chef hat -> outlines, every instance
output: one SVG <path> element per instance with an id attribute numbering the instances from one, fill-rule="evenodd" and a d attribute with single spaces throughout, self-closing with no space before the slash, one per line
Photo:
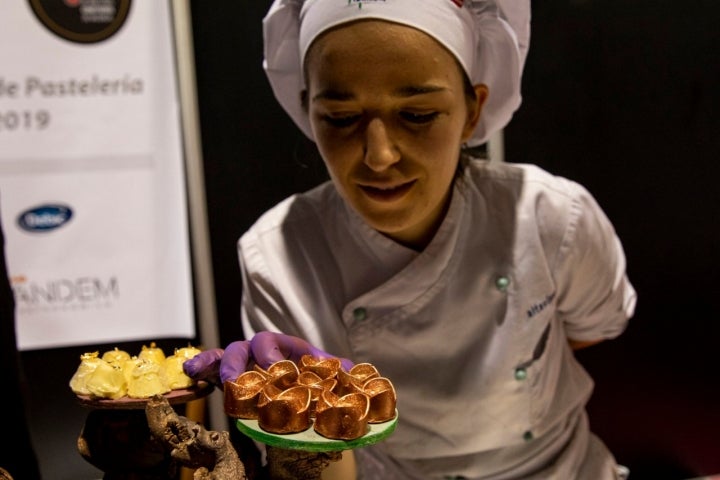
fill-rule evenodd
<path id="1" fill-rule="evenodd" d="M 506 125 L 521 102 L 521 76 L 529 44 L 530 28 L 530 0 L 274 0 L 263 21 L 264 47 L 264 60 L 263 65 L 277 100 L 308 138 L 313 139 L 308 117 L 301 103 L 301 92 L 304 88 L 303 62 L 309 46 L 316 37 L 330 28 L 352 21 L 364 19 L 380 19 L 413 27 L 430 35 L 449 50 L 457 59 L 472 83 L 488 85 L 489 93 L 478 124 L 468 145 L 484 144 L 491 135 Z"/>

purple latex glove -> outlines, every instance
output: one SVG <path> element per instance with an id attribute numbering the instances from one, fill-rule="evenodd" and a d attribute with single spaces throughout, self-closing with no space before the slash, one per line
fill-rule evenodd
<path id="1" fill-rule="evenodd" d="M 303 355 L 308 354 L 316 358 L 334 358 L 335 356 L 313 346 L 306 341 L 300 338 L 279 333 L 264 331 L 256 334 L 251 340 L 237 341 L 230 344 L 225 350 L 215 349 L 202 352 L 184 363 L 184 370 L 187 375 L 196 380 L 204 379 L 216 382 L 219 380 L 221 385 L 226 381 L 235 379 L 248 369 L 248 365 L 253 361 L 265 370 L 272 364 L 281 360 L 288 359 L 298 362 Z M 342 367 L 347 370 L 352 369 L 353 362 L 344 358 L 340 358 Z"/>
<path id="2" fill-rule="evenodd" d="M 311 345 L 311 344 L 301 338 L 274 332 L 264 331 L 258 333 L 250 340 L 252 356 L 255 361 L 261 368 L 266 369 L 272 364 L 281 360 L 288 359 L 297 363 L 303 355 L 307 354 L 319 359 L 332 358 L 337 357 Z M 347 370 L 351 369 L 354 363 L 348 359 L 340 358 L 342 367 Z"/>
<path id="3" fill-rule="evenodd" d="M 208 381 L 217 385 L 222 385 L 220 378 L 220 367 L 224 353 L 224 349 L 216 348 L 215 349 L 205 350 L 183 363 L 183 372 L 195 381 L 202 380 Z M 249 341 L 236 342 L 248 344 L 246 350 L 249 351 Z"/>

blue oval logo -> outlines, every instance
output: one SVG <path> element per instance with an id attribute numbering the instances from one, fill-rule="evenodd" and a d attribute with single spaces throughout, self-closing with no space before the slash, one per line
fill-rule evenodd
<path id="1" fill-rule="evenodd" d="M 45 232 L 53 230 L 60 227 L 71 220 L 73 213 L 70 207 L 58 204 L 50 204 L 35 207 L 25 211 L 18 216 L 17 223 L 24 230 L 31 232 Z"/>

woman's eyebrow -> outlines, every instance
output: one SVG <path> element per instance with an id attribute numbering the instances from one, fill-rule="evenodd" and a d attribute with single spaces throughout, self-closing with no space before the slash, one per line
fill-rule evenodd
<path id="1" fill-rule="evenodd" d="M 395 95 L 403 97 L 409 97 L 417 95 L 421 95 L 430 93 L 434 93 L 446 90 L 446 87 L 430 84 L 426 85 L 411 85 L 402 87 L 395 90 Z"/>
<path id="2" fill-rule="evenodd" d="M 400 97 L 411 97 L 413 96 L 434 93 L 446 90 L 446 87 L 430 84 L 428 85 L 411 85 L 400 87 L 394 91 L 394 95 Z M 332 87 L 318 92 L 312 99 L 313 101 L 320 100 L 336 100 L 338 101 L 349 100 L 355 97 L 352 93 L 334 89 Z"/>
<path id="3" fill-rule="evenodd" d="M 321 91 L 312 97 L 312 101 L 321 100 L 335 100 L 339 101 L 352 99 L 354 96 L 352 93 L 338 90 L 331 88 L 329 88 Z"/>

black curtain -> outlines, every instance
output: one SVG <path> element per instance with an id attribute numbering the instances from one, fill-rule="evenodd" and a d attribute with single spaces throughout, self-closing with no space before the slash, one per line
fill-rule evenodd
<path id="1" fill-rule="evenodd" d="M 15 303 L 8 275 L 5 253 L 5 242 L 2 224 L 0 220 L 0 377 L 3 383 L 4 433 L 11 446 L 0 447 L 0 466 L 16 479 L 36 480 L 40 478 L 38 463 L 31 437 L 26 408 L 28 393 L 27 381 L 16 345 L 16 332 Z"/>

